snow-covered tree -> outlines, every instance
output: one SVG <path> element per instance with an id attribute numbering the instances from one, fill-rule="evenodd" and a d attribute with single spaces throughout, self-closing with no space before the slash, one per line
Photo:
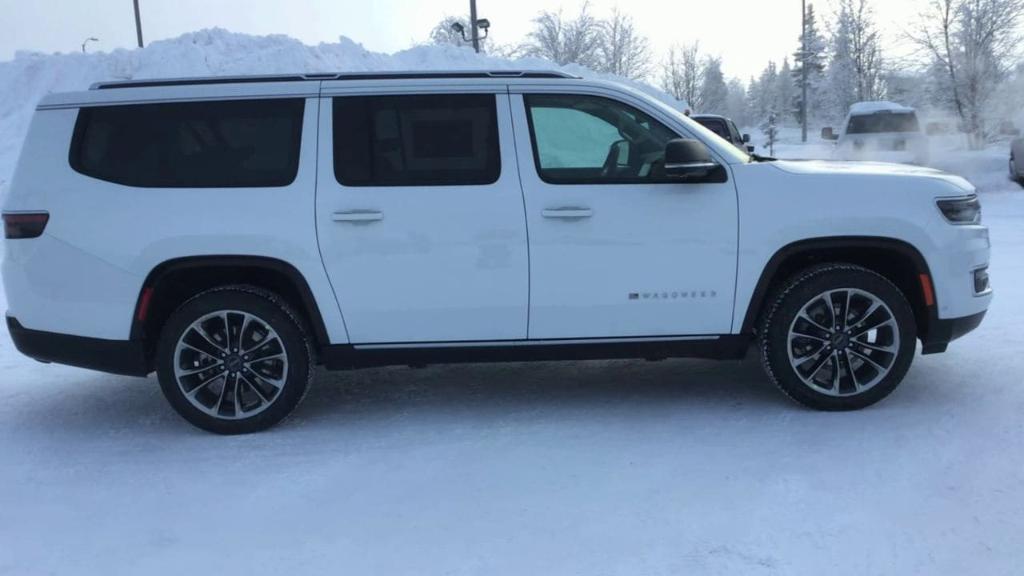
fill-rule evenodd
<path id="1" fill-rule="evenodd" d="M 530 33 L 525 50 L 528 55 L 547 59 L 561 65 L 572 63 L 597 69 L 601 63 L 602 23 L 590 13 L 589 4 L 584 2 L 578 15 L 570 19 L 565 18 L 561 10 L 557 12 L 543 11 L 534 20 L 534 30 Z"/>
<path id="2" fill-rule="evenodd" d="M 648 74 L 650 66 L 650 53 L 648 40 L 636 30 L 631 17 L 615 8 L 609 18 L 601 22 L 601 31 L 599 43 L 600 57 L 600 70 L 606 72 L 633 79 L 642 78 Z"/>
<path id="3" fill-rule="evenodd" d="M 851 105 L 861 99 L 858 93 L 858 79 L 853 46 L 853 26 L 849 4 L 851 0 L 842 0 L 835 27 L 831 35 L 831 53 L 825 76 L 822 103 L 824 107 L 819 116 L 830 124 L 834 124 L 841 120 Z"/>
<path id="4" fill-rule="evenodd" d="M 850 48 L 857 80 L 857 101 L 879 100 L 884 97 L 883 62 L 880 35 L 875 25 L 873 11 L 867 0 L 841 0 L 840 15 L 845 11 L 850 35 Z"/>
<path id="5" fill-rule="evenodd" d="M 927 9 L 922 13 L 916 26 L 909 36 L 924 52 L 929 62 L 930 78 L 935 98 L 957 114 L 964 130 L 968 133 L 972 147 L 980 147 L 989 134 L 985 120 L 986 112 L 1000 83 L 1007 78 L 1020 53 L 1022 38 L 1018 26 L 1024 13 L 1024 0 L 929 0 Z"/>
<path id="6" fill-rule="evenodd" d="M 728 96 L 728 89 L 721 66 L 721 57 L 709 57 L 704 60 L 699 99 L 701 105 L 700 112 L 725 114 Z"/>
<path id="7" fill-rule="evenodd" d="M 799 45 L 794 55 L 794 66 L 792 72 L 792 77 L 796 85 L 796 96 L 793 102 L 793 110 L 797 118 L 801 117 L 802 110 L 806 107 L 809 121 L 820 111 L 822 99 L 822 85 L 824 81 L 825 60 L 827 55 L 826 40 L 819 29 L 813 4 L 808 4 L 806 14 L 806 25 L 798 39 Z M 802 93 L 806 83 L 808 102 L 804 103 Z"/>
<path id="8" fill-rule="evenodd" d="M 701 98 L 701 89 L 703 85 L 703 77 L 704 69 L 698 41 L 688 45 L 677 45 L 670 48 L 664 64 L 661 80 L 662 88 L 678 100 L 687 102 L 696 110 L 700 110 L 702 105 Z"/>
<path id="9" fill-rule="evenodd" d="M 752 119 L 747 102 L 747 89 L 739 79 L 733 78 L 726 83 L 727 93 L 724 114 L 733 119 L 738 126 L 742 128 L 747 127 L 752 125 Z"/>
<path id="10" fill-rule="evenodd" d="M 776 120 L 782 124 L 790 124 L 792 116 L 785 112 L 791 112 L 793 108 L 793 103 L 798 99 L 797 89 L 797 85 L 793 80 L 793 70 L 787 56 L 779 70 L 774 89 L 773 101 L 772 106 L 781 116 Z"/>
<path id="11" fill-rule="evenodd" d="M 463 46 L 472 47 L 472 40 L 467 41 L 463 38 L 462 34 L 455 32 L 452 27 L 455 24 L 460 24 L 467 33 L 470 30 L 468 17 L 445 16 L 430 32 L 430 39 L 433 44 L 449 44 L 462 47 Z M 484 41 L 482 38 L 480 43 L 481 51 L 484 51 Z"/>

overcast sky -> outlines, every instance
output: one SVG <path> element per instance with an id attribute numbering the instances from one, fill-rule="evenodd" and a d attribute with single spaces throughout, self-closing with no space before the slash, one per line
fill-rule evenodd
<path id="1" fill-rule="evenodd" d="M 426 41 L 431 26 L 444 16 L 468 13 L 468 0 L 140 0 L 146 42 L 169 38 L 198 29 L 218 26 L 232 31 L 256 34 L 284 33 L 308 43 L 333 42 L 342 34 L 375 51 L 392 52 Z M 779 61 L 795 49 L 800 26 L 800 0 L 591 0 L 592 13 L 603 17 L 616 5 L 633 17 L 641 32 L 650 37 L 656 58 L 660 59 L 671 44 L 699 40 L 705 52 L 721 56 L 726 74 L 746 79 L 759 72 L 770 58 Z M 0 60 L 10 60 L 18 49 L 51 52 L 80 50 L 82 40 L 93 35 L 101 40 L 89 46 L 90 51 L 135 47 L 132 0 L 0 0 Z M 501 43 L 518 42 L 530 31 L 532 19 L 539 11 L 563 9 L 567 16 L 578 12 L 581 0 L 478 0 L 479 16 L 492 20 L 492 38 Z M 877 0 L 873 1 L 879 22 L 888 39 L 895 40 L 920 8 L 924 0 Z M 832 1 L 814 3 L 819 12 L 832 13 Z"/>

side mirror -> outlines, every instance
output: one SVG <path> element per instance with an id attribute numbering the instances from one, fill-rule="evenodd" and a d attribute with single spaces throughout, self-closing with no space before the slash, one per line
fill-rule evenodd
<path id="1" fill-rule="evenodd" d="M 749 143 L 751 139 L 750 134 L 745 133 L 743 134 L 742 135 L 742 142 L 745 143 Z"/>
<path id="2" fill-rule="evenodd" d="M 833 128 L 831 127 L 826 127 L 821 129 L 821 138 L 827 140 L 838 140 L 838 135 L 834 133 Z"/>
<path id="3" fill-rule="evenodd" d="M 673 139 L 666 144 L 664 169 L 667 177 L 687 181 L 704 181 L 716 171 L 721 169 L 720 165 L 713 160 L 707 148 L 702 142 L 692 139 Z"/>

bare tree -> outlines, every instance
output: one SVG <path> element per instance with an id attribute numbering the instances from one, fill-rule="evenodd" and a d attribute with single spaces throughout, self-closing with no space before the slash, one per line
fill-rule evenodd
<path id="1" fill-rule="evenodd" d="M 433 44 L 449 44 L 462 47 L 467 46 L 472 47 L 472 42 L 465 40 L 461 33 L 454 31 L 452 27 L 455 23 L 461 25 L 465 30 L 469 30 L 469 18 L 464 17 L 446 16 L 430 31 L 430 39 Z"/>
<path id="2" fill-rule="evenodd" d="M 545 58 L 561 65 L 573 63 L 593 68 L 599 68 L 602 27 L 601 22 L 589 13 L 589 4 L 584 3 L 578 15 L 572 19 L 565 19 L 561 11 L 555 12 L 544 11 L 534 19 L 535 29 L 530 33 L 527 47 L 527 55 Z"/>
<path id="3" fill-rule="evenodd" d="M 972 147 L 981 147 L 986 136 L 984 114 L 997 85 L 1006 77 L 1019 53 L 1022 38 L 1017 28 L 1024 10 L 1024 0 L 929 0 L 928 7 L 920 16 L 916 28 L 908 35 L 924 52 L 930 62 L 932 71 L 941 71 L 942 76 L 940 85 L 950 106 L 956 113 L 969 135 Z"/>
<path id="4" fill-rule="evenodd" d="M 873 11 L 867 0 L 841 0 L 841 11 L 846 10 L 850 31 L 850 49 L 857 80 L 857 99 L 861 101 L 880 100 L 884 94 L 883 73 L 882 68 L 883 64 L 880 35 L 875 27 Z"/>
<path id="5" fill-rule="evenodd" d="M 695 110 L 699 110 L 702 104 L 701 99 L 701 89 L 703 85 L 705 68 L 698 41 L 687 45 L 677 45 L 670 48 L 666 58 L 661 80 L 662 88 L 678 100 L 686 101 Z"/>
<path id="6" fill-rule="evenodd" d="M 609 18 L 601 23 L 600 52 L 601 57 L 600 70 L 606 72 L 633 79 L 638 79 L 647 75 L 650 67 L 650 57 L 649 44 L 647 38 L 638 33 L 630 16 L 615 8 Z"/>

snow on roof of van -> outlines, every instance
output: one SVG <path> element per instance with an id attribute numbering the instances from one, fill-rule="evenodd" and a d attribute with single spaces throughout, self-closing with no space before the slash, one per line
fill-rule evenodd
<path id="1" fill-rule="evenodd" d="M 850 108 L 850 116 L 866 115 L 881 112 L 889 112 L 908 113 L 915 112 L 915 109 L 904 105 L 889 101 L 869 101 L 865 102 L 860 102 L 853 104 Z"/>

